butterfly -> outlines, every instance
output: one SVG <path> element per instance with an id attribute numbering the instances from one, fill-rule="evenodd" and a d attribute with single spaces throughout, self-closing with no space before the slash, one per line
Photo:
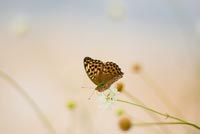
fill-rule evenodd
<path id="1" fill-rule="evenodd" d="M 111 62 L 107 62 L 103 63 L 102 61 L 90 58 L 91 57 L 85 57 L 83 61 L 85 69 L 86 72 L 88 76 L 95 85 L 97 85 L 98 86 L 94 89 L 100 92 L 102 92 L 110 88 L 111 85 L 118 80 L 123 77 L 123 73 L 124 74 L 116 63 Z"/>

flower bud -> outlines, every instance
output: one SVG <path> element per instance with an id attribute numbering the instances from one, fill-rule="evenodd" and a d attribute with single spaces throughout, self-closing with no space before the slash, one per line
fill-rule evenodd
<path id="1" fill-rule="evenodd" d="M 124 115 L 125 111 L 124 110 L 120 108 L 120 110 L 119 108 L 116 112 L 117 116 L 121 116 Z"/>
<path id="2" fill-rule="evenodd" d="M 76 107 L 76 103 L 73 101 L 68 101 L 66 107 L 70 110 L 74 110 Z"/>
<path id="3" fill-rule="evenodd" d="M 139 73 L 142 69 L 141 65 L 140 64 L 137 64 L 133 65 L 133 71 L 137 73 Z"/>
<path id="4" fill-rule="evenodd" d="M 120 92 L 124 89 L 124 84 L 122 82 L 118 82 L 116 85 L 116 87 L 119 93 Z"/>
<path id="5" fill-rule="evenodd" d="M 132 126 L 132 124 L 131 120 L 127 117 L 123 116 L 125 117 L 120 118 L 119 122 L 119 126 L 121 130 L 125 131 L 129 130 Z"/>

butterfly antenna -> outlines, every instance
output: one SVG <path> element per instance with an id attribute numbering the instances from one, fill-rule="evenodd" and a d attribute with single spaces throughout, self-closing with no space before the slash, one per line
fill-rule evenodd
<path id="1" fill-rule="evenodd" d="M 85 88 L 92 89 L 95 87 L 86 87 L 82 86 L 81 88 Z"/>
<path id="2" fill-rule="evenodd" d="M 94 94 L 95 90 L 93 90 L 88 99 L 89 101 L 91 98 Z"/>
<path id="3" fill-rule="evenodd" d="M 95 90 L 93 90 L 89 97 L 88 98 L 89 101 L 94 94 Z M 86 88 L 93 89 L 95 88 L 93 87 L 86 87 L 82 86 L 81 88 Z"/>

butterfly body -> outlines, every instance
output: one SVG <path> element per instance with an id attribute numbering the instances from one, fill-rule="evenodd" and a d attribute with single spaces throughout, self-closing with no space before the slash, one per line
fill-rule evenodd
<path id="1" fill-rule="evenodd" d="M 97 85 L 98 86 L 94 89 L 100 92 L 102 92 L 109 88 L 110 88 L 111 85 L 119 79 L 123 77 L 123 72 L 121 72 L 121 70 L 118 65 L 112 62 L 107 62 L 103 63 L 102 61 L 93 59 L 89 57 L 85 57 L 84 60 L 84 64 L 85 70 L 88 76 L 95 85 Z"/>

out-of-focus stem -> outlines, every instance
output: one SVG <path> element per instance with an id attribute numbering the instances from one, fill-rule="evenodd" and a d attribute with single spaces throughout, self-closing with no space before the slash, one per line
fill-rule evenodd
<path id="1" fill-rule="evenodd" d="M 139 107 L 146 110 L 154 113 L 165 117 L 168 118 L 169 118 L 179 121 L 184 124 L 187 125 L 188 125 L 200 130 L 200 126 L 197 125 L 193 123 L 189 122 L 177 117 L 169 115 L 170 114 L 164 114 L 151 108 L 138 104 L 126 101 L 118 99 L 117 101 L 125 103 Z"/>
<path id="2" fill-rule="evenodd" d="M 181 122 L 143 122 L 141 123 L 134 123 L 134 126 L 147 126 L 160 125 L 180 125 L 184 124 L 185 125 L 189 125 L 187 123 Z"/>
<path id="3" fill-rule="evenodd" d="M 122 92 L 123 93 L 129 98 L 133 101 L 137 103 L 145 106 L 145 104 L 138 98 L 134 96 L 129 92 L 127 90 L 123 89 Z M 156 115 L 149 112 L 146 113 L 155 121 L 160 121 L 160 120 Z M 159 128 L 166 132 L 166 131 L 170 131 L 166 128 Z"/>
<path id="4" fill-rule="evenodd" d="M 169 98 L 166 93 L 164 93 L 162 88 L 153 81 L 147 74 L 148 73 L 142 72 L 139 73 L 139 74 L 146 84 L 148 84 L 154 91 L 156 95 L 161 101 L 162 102 L 166 105 L 169 109 L 170 110 L 174 113 L 177 114 L 182 117 L 182 114 L 180 110 L 174 105 Z"/>
<path id="5" fill-rule="evenodd" d="M 32 108 L 39 119 L 44 125 L 46 129 L 47 129 L 49 133 L 54 134 L 56 134 L 56 132 L 52 125 L 45 115 L 34 100 L 32 98 L 17 82 L 11 77 L 6 73 L 1 70 L 0 71 L 0 77 L 1 77 L 15 87 L 14 89 L 21 94 L 24 99 L 28 102 L 31 107 Z"/>
<path id="6" fill-rule="evenodd" d="M 123 89 L 122 93 L 123 93 L 129 98 L 137 103 L 144 105 L 144 104 L 141 100 L 134 96 L 129 92 L 127 90 Z"/>

